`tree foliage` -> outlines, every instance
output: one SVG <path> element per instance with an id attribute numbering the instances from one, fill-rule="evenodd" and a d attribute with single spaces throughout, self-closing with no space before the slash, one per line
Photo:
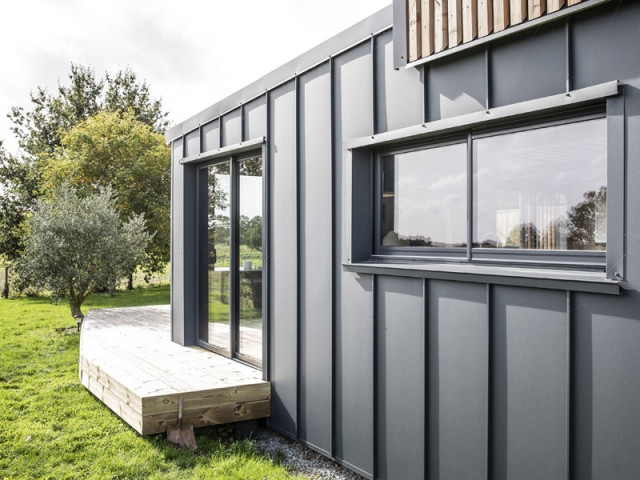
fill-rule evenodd
<path id="1" fill-rule="evenodd" d="M 113 285 L 140 262 L 151 236 L 145 232 L 145 221 L 142 215 L 134 216 L 124 223 L 115 208 L 115 199 L 109 187 L 104 192 L 83 197 L 69 184 L 62 184 L 54 190 L 50 201 L 40 200 L 28 222 L 30 233 L 27 238 L 24 254 L 17 263 L 18 271 L 34 285 L 51 291 L 54 297 L 68 299 L 72 315 L 81 315 L 81 304 L 99 285 Z"/>
<path id="2" fill-rule="evenodd" d="M 37 156 L 46 153 L 53 153 L 61 143 L 61 136 L 80 122 L 94 115 L 101 110 L 112 111 L 131 109 L 138 120 L 148 125 L 156 132 L 163 133 L 168 124 L 167 113 L 162 110 L 161 101 L 150 97 L 149 87 L 146 82 L 139 82 L 135 73 L 128 69 L 117 72 L 114 76 L 105 75 L 105 79 L 97 79 L 94 70 L 87 66 L 72 64 L 68 85 L 59 84 L 56 95 L 51 94 L 45 88 L 37 87 L 35 93 L 31 92 L 32 109 L 28 110 L 22 107 L 13 107 L 8 116 L 13 124 L 12 130 L 18 141 L 20 148 L 30 156 Z"/>
<path id="3" fill-rule="evenodd" d="M 112 187 L 115 196 L 114 204 L 122 219 L 144 213 L 149 231 L 154 235 L 149 245 L 144 266 L 153 272 L 169 260 L 170 170 L 170 151 L 162 135 L 153 131 L 148 125 L 137 120 L 130 108 L 127 112 L 101 112 L 79 123 L 69 131 L 62 134 L 61 145 L 54 154 L 47 156 L 42 166 L 45 192 L 52 192 L 56 186 L 67 181 L 83 195 L 103 192 Z"/>
<path id="4" fill-rule="evenodd" d="M 57 174 L 68 168 L 72 157 L 66 157 L 63 138 L 69 137 L 69 145 L 72 151 L 82 140 L 72 140 L 71 130 L 102 112 L 126 112 L 134 117 L 137 122 L 146 125 L 146 130 L 137 126 L 133 137 L 146 133 L 152 134 L 147 144 L 153 144 L 154 152 L 141 160 L 131 156 L 133 148 L 127 148 L 131 177 L 140 178 L 141 162 L 149 166 L 145 159 L 162 156 L 157 140 L 167 127 L 167 113 L 163 111 L 161 101 L 151 97 L 149 86 L 145 81 L 139 81 L 135 73 L 127 68 L 112 75 L 106 74 L 100 79 L 90 67 L 72 64 L 67 83 L 60 83 L 53 93 L 39 86 L 32 92 L 30 105 L 26 107 L 13 107 L 8 116 L 12 122 L 12 131 L 17 139 L 20 150 L 20 156 L 3 155 L 0 151 L 0 225 L 3 231 L 0 241 L 0 253 L 11 259 L 18 258 L 23 247 L 24 220 L 41 196 L 52 189 L 62 178 Z M 138 193 L 138 199 L 128 198 L 129 207 L 119 203 L 119 210 L 124 217 L 129 214 L 145 212 L 150 230 L 156 233 L 147 256 L 147 268 L 152 271 L 160 269 L 169 258 L 169 160 L 163 161 L 165 171 L 161 177 L 166 181 L 163 189 L 155 196 L 159 176 L 155 170 L 148 172 L 148 178 L 141 184 L 129 183 L 130 193 Z M 83 194 L 92 191 L 103 191 L 107 183 L 103 182 L 98 186 L 83 188 Z M 126 198 L 121 187 L 113 184 L 120 200 Z M 96 149 L 106 150 L 108 146 L 103 141 Z M 111 159 L 119 155 L 113 147 Z M 73 182 L 80 187 L 82 183 L 78 177 Z M 123 169 L 126 162 L 121 161 L 117 164 Z M 126 175 L 121 171 L 117 178 L 121 179 Z M 62 165 L 54 166 L 55 161 L 62 161 Z"/>
<path id="5" fill-rule="evenodd" d="M 8 264 L 5 264 L 5 280 L 2 294 L 5 298 L 9 296 L 8 274 L 9 264 L 19 257 L 24 247 L 24 223 L 25 219 L 35 203 L 35 197 L 32 192 L 37 188 L 39 176 L 33 162 L 22 161 L 6 152 L 2 146 L 2 142 L 0 140 L 0 255 Z"/>

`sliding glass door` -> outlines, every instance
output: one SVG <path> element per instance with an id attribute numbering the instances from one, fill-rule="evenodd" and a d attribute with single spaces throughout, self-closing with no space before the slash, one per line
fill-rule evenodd
<path id="1" fill-rule="evenodd" d="M 262 310 L 263 192 L 263 172 L 262 159 L 258 154 L 253 156 L 233 157 L 206 166 L 198 170 L 199 244 L 199 301 L 198 336 L 199 344 L 227 356 L 260 366 L 262 361 L 262 336 L 263 314 Z"/>

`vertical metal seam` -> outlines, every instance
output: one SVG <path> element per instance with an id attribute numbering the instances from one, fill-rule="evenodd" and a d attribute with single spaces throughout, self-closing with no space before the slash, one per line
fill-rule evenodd
<path id="1" fill-rule="evenodd" d="M 335 290 L 336 285 L 337 271 L 336 265 L 337 257 L 337 248 L 335 234 L 335 228 L 337 215 L 336 206 L 336 160 L 335 147 L 334 143 L 336 139 L 335 124 L 336 107 L 335 102 L 335 62 L 333 56 L 329 60 L 330 92 L 330 143 L 331 147 L 330 151 L 331 185 L 331 283 L 331 360 L 331 373 L 330 386 L 331 390 L 330 394 L 331 398 L 330 422 L 330 446 L 329 450 L 333 459 L 336 455 L 335 447 L 336 439 L 336 373 L 337 369 L 336 360 L 337 351 L 336 347 L 337 331 L 336 333 L 337 311 L 336 299 L 337 293 Z"/>
<path id="2" fill-rule="evenodd" d="M 424 412 L 423 425 L 424 431 L 423 476 L 425 480 L 429 480 L 430 449 L 429 434 L 430 424 L 429 420 L 430 408 L 430 391 L 429 384 L 431 377 L 429 357 L 430 353 L 430 337 L 429 332 L 431 320 L 429 313 L 429 294 L 430 280 L 425 278 L 423 282 L 423 306 L 424 310 L 423 314 L 424 320 L 424 355 L 423 362 L 425 375 L 424 378 L 424 392 L 423 396 L 424 400 Z"/>
<path id="3" fill-rule="evenodd" d="M 377 67 L 378 65 L 376 51 L 376 38 L 373 34 L 371 37 L 370 43 L 372 62 L 372 94 L 373 106 L 372 111 L 373 115 L 372 128 L 372 134 L 375 135 L 379 132 L 379 123 L 378 118 L 379 110 L 377 89 L 378 89 Z"/>
<path id="4" fill-rule="evenodd" d="M 486 465 L 487 469 L 486 476 L 487 480 L 493 479 L 493 420 L 494 414 L 493 410 L 494 396 L 494 358 L 493 360 L 494 353 L 493 338 L 494 334 L 493 315 L 493 294 L 491 284 L 486 284 L 487 320 L 487 328 L 488 332 L 487 341 L 487 360 L 488 364 L 487 373 L 487 427 L 486 442 L 487 454 Z"/>
<path id="5" fill-rule="evenodd" d="M 377 309 L 378 301 L 378 276 L 374 274 L 372 276 L 372 323 L 373 341 L 372 350 L 373 390 L 372 407 L 373 443 L 372 448 L 373 452 L 372 478 L 378 479 L 379 463 L 378 459 L 379 457 L 378 444 L 379 434 L 378 401 L 379 394 L 378 390 L 379 386 L 378 377 L 378 342 L 379 336 L 378 317 L 379 317 Z"/>
<path id="6" fill-rule="evenodd" d="M 219 138 L 219 148 L 221 148 L 224 146 L 224 142 L 223 127 L 223 116 L 219 114 L 218 119 L 218 124 L 219 130 L 218 134 Z"/>
<path id="7" fill-rule="evenodd" d="M 296 411 L 295 415 L 296 421 L 296 438 L 300 441 L 301 397 L 301 327 L 302 323 L 301 312 L 301 299 L 302 295 L 301 282 L 302 277 L 301 272 L 301 264 L 302 260 L 301 251 L 301 215 L 300 206 L 301 202 L 300 195 L 301 176 L 300 171 L 301 156 L 300 143 L 300 131 L 301 127 L 300 110 L 300 78 L 297 74 L 294 79 L 294 90 L 295 132 L 294 136 L 295 144 L 295 181 L 296 235 L 296 334 Z"/>
<path id="8" fill-rule="evenodd" d="M 472 259 L 473 226 L 473 205 L 474 207 L 473 198 L 474 167 L 473 154 L 473 138 L 470 130 L 467 134 L 467 163 L 466 167 L 467 173 L 467 238 L 466 259 L 469 263 Z"/>
<path id="9" fill-rule="evenodd" d="M 629 193 L 630 183 L 628 172 L 627 138 L 627 125 L 626 102 L 625 87 L 622 85 L 623 94 L 620 100 L 621 104 L 622 112 L 621 111 L 622 119 L 621 132 L 620 132 L 622 147 L 621 146 L 622 154 L 623 175 L 622 186 L 622 256 L 622 278 L 624 279 L 627 274 L 627 223 L 627 201 Z"/>
<path id="10" fill-rule="evenodd" d="M 244 104 L 240 104 L 240 111 L 241 131 L 241 142 L 247 141 L 246 137 L 245 126 L 245 108 Z"/>
<path id="11" fill-rule="evenodd" d="M 571 30 L 571 22 L 570 17 L 566 17 L 565 21 L 565 84 L 566 94 L 568 95 L 571 90 L 572 86 L 572 53 Z"/>
<path id="12" fill-rule="evenodd" d="M 574 318 L 572 306 L 572 292 L 567 289 L 566 296 L 567 320 L 567 342 L 566 346 L 567 350 L 567 424 L 566 428 L 567 440 L 567 476 L 568 480 L 573 480 L 575 473 L 574 463 L 575 453 L 575 430 L 576 422 L 575 415 L 576 411 L 575 406 L 575 366 L 576 364 L 574 355 L 575 335 L 575 331 Z"/>
<path id="13" fill-rule="evenodd" d="M 491 93 L 492 87 L 491 78 L 492 80 L 491 71 L 491 44 L 487 44 L 485 47 L 485 103 L 485 109 L 488 111 L 491 107 Z"/>
<path id="14" fill-rule="evenodd" d="M 430 120 L 429 111 L 429 87 L 430 71 L 429 64 L 425 64 L 423 68 L 423 123 L 427 124 Z"/>

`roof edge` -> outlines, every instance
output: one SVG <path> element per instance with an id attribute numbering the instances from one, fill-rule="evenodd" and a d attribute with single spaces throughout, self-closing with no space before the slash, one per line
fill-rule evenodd
<path id="1" fill-rule="evenodd" d="M 253 82 L 182 122 L 168 129 L 164 136 L 168 142 L 180 137 L 204 124 L 276 87 L 294 77 L 309 70 L 315 66 L 326 61 L 333 56 L 358 44 L 375 34 L 392 26 L 393 20 L 393 6 L 389 5 L 377 12 L 272 71 Z"/>

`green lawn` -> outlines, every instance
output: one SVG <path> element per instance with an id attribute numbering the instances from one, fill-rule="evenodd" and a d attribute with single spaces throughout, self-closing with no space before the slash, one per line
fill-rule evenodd
<path id="1" fill-rule="evenodd" d="M 78 334 L 73 327 L 75 323 L 66 304 L 52 305 L 48 298 L 0 299 L 0 480 L 11 479 L 256 479 L 291 478 L 284 469 L 254 453 L 249 442 L 232 442 L 223 432 L 229 429 L 197 435 L 199 450 L 195 453 L 170 447 L 166 444 L 165 435 L 141 437 L 82 387 L 78 380 Z M 169 304 L 169 287 L 153 287 L 120 293 L 114 299 L 102 294 L 93 294 L 83 309 L 160 304 Z"/>

